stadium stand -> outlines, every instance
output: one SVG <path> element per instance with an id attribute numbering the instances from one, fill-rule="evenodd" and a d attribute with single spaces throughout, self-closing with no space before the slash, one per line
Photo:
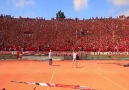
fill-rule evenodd
<path id="1" fill-rule="evenodd" d="M 61 51 L 63 52 L 75 50 L 80 51 L 84 51 L 88 53 L 86 54 L 96 54 L 98 55 L 107 53 L 112 54 L 116 53 L 119 54 L 124 53 L 128 54 L 129 48 L 129 36 L 128 38 L 129 32 L 129 26 L 128 28 L 129 23 L 129 19 L 125 17 L 120 18 L 122 17 L 112 18 L 113 17 L 105 18 L 95 18 L 79 20 L 80 19 L 66 19 L 60 20 L 54 19 L 50 20 L 46 20 L 43 18 L 21 18 L 23 17 L 16 18 L 12 17 L 9 15 L 3 16 L 5 15 L 1 15 L 0 18 L 0 42 L 1 40 L 0 49 L 2 51 L 17 51 L 22 49 L 24 51 L 36 51 L 34 52 L 41 51 L 48 51 L 51 49 L 54 51 Z M 65 55 L 69 55 L 68 53 L 66 54 L 62 54 Z"/>

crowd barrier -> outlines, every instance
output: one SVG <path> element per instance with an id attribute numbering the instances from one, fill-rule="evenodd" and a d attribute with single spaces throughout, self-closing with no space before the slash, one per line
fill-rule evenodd
<path id="1" fill-rule="evenodd" d="M 78 51 L 77 54 L 78 58 L 76 59 L 83 60 L 129 60 L 129 56 L 128 52 L 90 52 Z M 58 59 L 58 57 L 61 57 L 65 60 L 72 60 L 72 54 L 74 54 L 70 51 L 64 51 L 66 52 L 60 51 L 53 51 L 53 55 L 54 57 L 56 56 L 55 60 L 56 59 Z M 0 59 L 17 59 L 16 54 L 18 52 L 14 51 L 0 51 Z M 37 56 L 35 57 L 40 56 L 47 56 L 48 58 L 48 53 L 50 52 L 46 51 L 41 51 L 37 52 L 31 51 L 24 51 L 23 54 L 23 56 Z"/>

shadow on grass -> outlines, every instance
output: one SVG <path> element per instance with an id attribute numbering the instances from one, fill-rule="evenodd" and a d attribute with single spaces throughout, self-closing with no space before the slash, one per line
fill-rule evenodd
<path id="1" fill-rule="evenodd" d="M 85 66 L 78 66 L 75 68 L 83 68 Z"/>
<path id="2" fill-rule="evenodd" d="M 53 66 L 62 66 L 60 65 L 50 65 Z"/>

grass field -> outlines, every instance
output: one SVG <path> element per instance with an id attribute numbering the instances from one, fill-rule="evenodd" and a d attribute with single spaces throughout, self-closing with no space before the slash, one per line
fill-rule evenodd
<path id="1" fill-rule="evenodd" d="M 15 83 L 10 81 L 14 80 L 12 81 L 38 82 L 49 83 L 58 84 L 77 85 L 83 86 L 87 86 L 94 89 L 103 90 L 129 90 L 129 79 L 128 81 L 129 75 L 129 67 L 125 67 L 122 65 L 129 62 L 129 61 L 121 60 L 123 61 L 113 60 L 81 60 L 77 61 L 77 67 L 73 67 L 72 69 L 72 62 L 71 60 L 57 61 L 53 61 L 53 65 L 51 66 L 48 65 L 48 61 L 30 60 L 1 60 L 0 63 L 0 90 L 3 88 L 5 88 L 5 90 L 34 90 L 35 87 L 37 88 L 35 90 L 75 90 L 71 88 L 55 87 L 48 87 L 36 85 L 32 85 L 20 83 Z"/>

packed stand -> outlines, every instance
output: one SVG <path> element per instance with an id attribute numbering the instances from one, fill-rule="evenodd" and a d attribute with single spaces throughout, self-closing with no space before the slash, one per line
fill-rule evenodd
<path id="1" fill-rule="evenodd" d="M 99 52 L 97 51 L 103 52 L 112 51 L 110 52 L 119 51 L 123 52 L 125 51 L 129 51 L 129 19 L 127 18 L 123 19 L 119 18 L 95 18 L 79 20 L 80 19 L 66 19 L 60 20 L 54 19 L 50 20 L 46 20 L 43 18 L 21 18 L 23 17 L 16 18 L 9 16 L 0 15 L 0 40 L 1 42 L 0 46 L 0 50 L 9 51 L 15 51 L 23 49 L 23 51 L 47 51 L 51 49 L 55 51 L 63 51 L 82 50 L 88 52 Z"/>

